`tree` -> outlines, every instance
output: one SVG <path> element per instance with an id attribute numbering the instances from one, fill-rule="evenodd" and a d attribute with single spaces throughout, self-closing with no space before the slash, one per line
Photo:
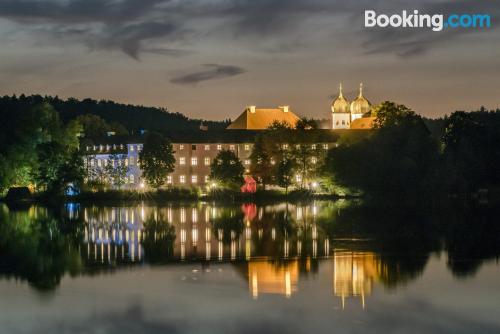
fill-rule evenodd
<path id="1" fill-rule="evenodd" d="M 170 140 L 158 133 L 152 132 L 147 135 L 143 146 L 143 150 L 139 153 L 139 161 L 144 179 L 145 179 L 149 186 L 158 189 L 165 184 L 167 176 L 174 171 L 175 165 L 174 151 Z"/>
<path id="2" fill-rule="evenodd" d="M 86 114 L 84 115 L 79 115 L 76 119 L 82 126 L 85 134 L 85 138 L 96 140 L 101 138 L 106 137 L 108 132 L 115 132 L 116 135 L 121 136 L 129 134 L 127 130 L 124 126 L 117 122 L 111 122 L 109 125 L 105 120 L 98 116 L 93 114 Z"/>
<path id="3" fill-rule="evenodd" d="M 316 129 L 318 128 L 318 124 L 317 121 L 312 118 L 302 118 L 296 123 L 295 128 L 297 130 L 307 130 Z"/>
<path id="4" fill-rule="evenodd" d="M 271 156 L 266 143 L 266 136 L 260 133 L 256 138 L 254 144 L 252 152 L 250 158 L 251 163 L 250 168 L 251 173 L 256 179 L 259 183 L 263 185 L 264 190 L 266 189 L 266 185 L 270 184 L 273 179 L 273 168 Z"/>
<path id="5" fill-rule="evenodd" d="M 245 170 L 241 162 L 234 152 L 227 150 L 223 150 L 218 153 L 216 157 L 211 164 L 211 168 L 210 179 L 215 181 L 225 188 L 233 189 L 237 189 L 244 183 L 243 174 Z"/>
<path id="6" fill-rule="evenodd" d="M 398 105 L 392 102 L 385 102 L 376 108 L 377 113 L 376 126 L 373 135 L 362 139 L 349 145 L 340 146 L 329 151 L 325 164 L 325 171 L 328 178 L 343 186 L 365 190 L 382 191 L 414 192 L 433 189 L 433 184 L 436 180 L 437 161 L 439 152 L 437 142 L 431 135 L 420 117 L 403 105 Z"/>
<path id="7" fill-rule="evenodd" d="M 127 174 L 129 170 L 128 164 L 126 162 L 127 156 L 124 154 L 110 154 L 106 165 L 104 169 L 106 173 L 109 177 L 113 185 L 120 188 L 127 182 Z"/>
<path id="8" fill-rule="evenodd" d="M 294 165 L 292 160 L 290 159 L 286 159 L 288 160 L 283 160 L 278 164 L 276 179 L 277 177 L 277 184 L 281 187 L 285 188 L 285 191 L 287 195 L 288 193 L 288 189 L 293 183 L 293 177 Z"/>
<path id="9" fill-rule="evenodd" d="M 447 181 L 447 185 L 452 191 L 465 192 L 476 191 L 480 188 L 494 187 L 500 185 L 500 154 L 498 148 L 500 144 L 500 110 L 489 112 L 484 108 L 476 112 L 455 112 L 445 120 L 445 131 L 442 139 L 443 143 L 443 173 L 442 178 Z"/>

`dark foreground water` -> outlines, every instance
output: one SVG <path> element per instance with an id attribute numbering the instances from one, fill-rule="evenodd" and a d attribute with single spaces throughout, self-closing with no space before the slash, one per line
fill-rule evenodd
<path id="1" fill-rule="evenodd" d="M 500 225 L 498 209 L 478 206 L 452 206 L 435 210 L 397 205 L 336 201 L 294 205 L 290 204 L 221 206 L 210 203 L 118 206 L 87 206 L 72 204 L 56 209 L 37 207 L 14 209 L 0 206 L 0 333 L 366 333 L 500 333 Z"/>

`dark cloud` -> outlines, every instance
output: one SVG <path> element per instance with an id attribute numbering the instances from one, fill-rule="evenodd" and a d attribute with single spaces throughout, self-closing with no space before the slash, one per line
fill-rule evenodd
<path id="1" fill-rule="evenodd" d="M 155 17 L 157 6 L 168 4 L 171 0 L 124 0 L 120 1 L 108 0 L 72 0 L 64 2 L 59 1 L 11 0 L 0 0 L 0 17 L 16 22 L 22 23 L 25 28 L 31 26 L 36 27 L 35 31 L 42 32 L 46 35 L 51 35 L 56 38 L 62 38 L 66 42 L 70 40 L 88 45 L 94 49 L 118 49 L 135 59 L 139 59 L 139 54 L 145 42 L 157 38 L 162 38 L 168 40 L 174 40 L 179 36 L 180 24 L 165 15 L 159 18 Z"/>
<path id="2" fill-rule="evenodd" d="M 270 52 L 292 53 L 298 49 L 308 48 L 306 41 L 314 38 L 319 29 L 328 32 L 334 45 L 336 39 L 344 38 L 349 40 L 349 45 L 343 46 L 369 54 L 392 54 L 403 57 L 419 55 L 434 47 L 452 42 L 464 34 L 480 33 L 475 29 L 450 29 L 440 32 L 433 32 L 427 29 L 364 29 L 364 10 L 373 9 L 380 13 L 400 13 L 402 9 L 411 10 L 416 9 L 429 13 L 487 13 L 493 16 L 493 30 L 500 15 L 500 7 L 493 1 L 461 0 L 423 1 L 399 0 L 392 1 L 372 0 L 344 1 L 326 0 L 218 0 L 207 2 L 188 0 L 178 1 L 164 0 L 0 0 L 0 17 L 15 22 L 22 23 L 21 29 L 31 29 L 40 30 L 66 42 L 83 43 L 94 49 L 120 50 L 135 59 L 139 59 L 140 53 L 146 49 L 156 50 L 155 40 L 171 43 L 166 49 L 179 49 L 177 43 L 206 34 L 216 38 L 231 36 L 237 39 L 249 39 L 253 49 Z M 346 20 L 340 30 L 336 24 L 342 20 Z M 162 52 L 168 56 L 176 56 L 177 52 Z M 315 26 L 320 21 L 322 26 Z"/>
<path id="3" fill-rule="evenodd" d="M 246 70 L 240 67 L 228 65 L 210 64 L 203 64 L 204 69 L 199 71 L 176 77 L 170 80 L 171 83 L 183 85 L 194 85 L 200 82 L 209 80 L 218 79 L 235 76 L 246 72 Z"/>
<path id="4" fill-rule="evenodd" d="M 105 35 L 98 39 L 98 45 L 103 48 L 119 48 L 128 55 L 135 59 L 139 59 L 139 52 L 145 41 L 157 38 L 169 38 L 174 36 L 177 31 L 177 26 L 171 23 L 157 22 L 143 22 L 137 24 L 123 25 L 116 28 L 110 27 Z"/>
<path id="5" fill-rule="evenodd" d="M 47 0 L 0 0 L 0 17 L 6 18 L 17 21 L 40 23 L 38 22 L 57 23 L 69 23 L 73 24 L 78 23 L 101 22 L 109 23 L 124 22 L 138 18 L 150 12 L 157 4 L 169 2 L 171 0 L 123 0 L 119 1 L 109 0 L 71 0 L 67 1 Z"/>

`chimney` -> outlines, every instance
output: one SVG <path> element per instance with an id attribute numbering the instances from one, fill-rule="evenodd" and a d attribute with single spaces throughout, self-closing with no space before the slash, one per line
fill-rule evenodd
<path id="1" fill-rule="evenodd" d="M 279 106 L 279 110 L 280 109 L 284 112 L 286 113 L 289 112 L 289 106 Z"/>

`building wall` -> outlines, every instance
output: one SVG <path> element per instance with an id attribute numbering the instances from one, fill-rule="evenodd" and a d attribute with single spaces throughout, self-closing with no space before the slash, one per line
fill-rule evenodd
<path id="1" fill-rule="evenodd" d="M 217 155 L 222 150 L 229 150 L 234 151 L 246 169 L 250 169 L 250 157 L 253 147 L 253 143 L 245 143 L 241 144 L 231 143 L 227 144 L 207 143 L 199 143 L 195 144 L 187 143 L 173 143 L 174 155 L 176 162 L 175 171 L 171 174 L 167 180 L 167 185 L 180 186 L 203 186 L 207 184 L 210 173 L 210 165 Z"/>
<path id="2" fill-rule="evenodd" d="M 332 113 L 332 128 L 335 129 L 349 129 L 350 127 L 351 118 L 350 113 Z"/>
<path id="3" fill-rule="evenodd" d="M 185 187 L 205 187 L 209 182 L 209 178 L 212 162 L 221 150 L 227 150 L 234 151 L 248 174 L 250 167 L 250 156 L 253 149 L 253 143 L 172 143 L 175 160 L 175 170 L 167 177 L 166 186 Z M 113 148 L 108 145 L 103 145 L 91 147 L 87 152 L 86 163 L 88 167 L 102 170 L 113 153 L 126 155 L 126 162 L 128 166 L 127 179 L 127 183 L 121 188 L 130 189 L 139 189 L 144 187 L 145 185 L 139 164 L 139 154 L 142 149 L 142 143 L 130 143 L 117 146 L 122 148 L 119 153 L 113 152 Z M 332 147 L 336 143 L 305 144 L 307 145 L 318 145 L 326 150 Z"/>

